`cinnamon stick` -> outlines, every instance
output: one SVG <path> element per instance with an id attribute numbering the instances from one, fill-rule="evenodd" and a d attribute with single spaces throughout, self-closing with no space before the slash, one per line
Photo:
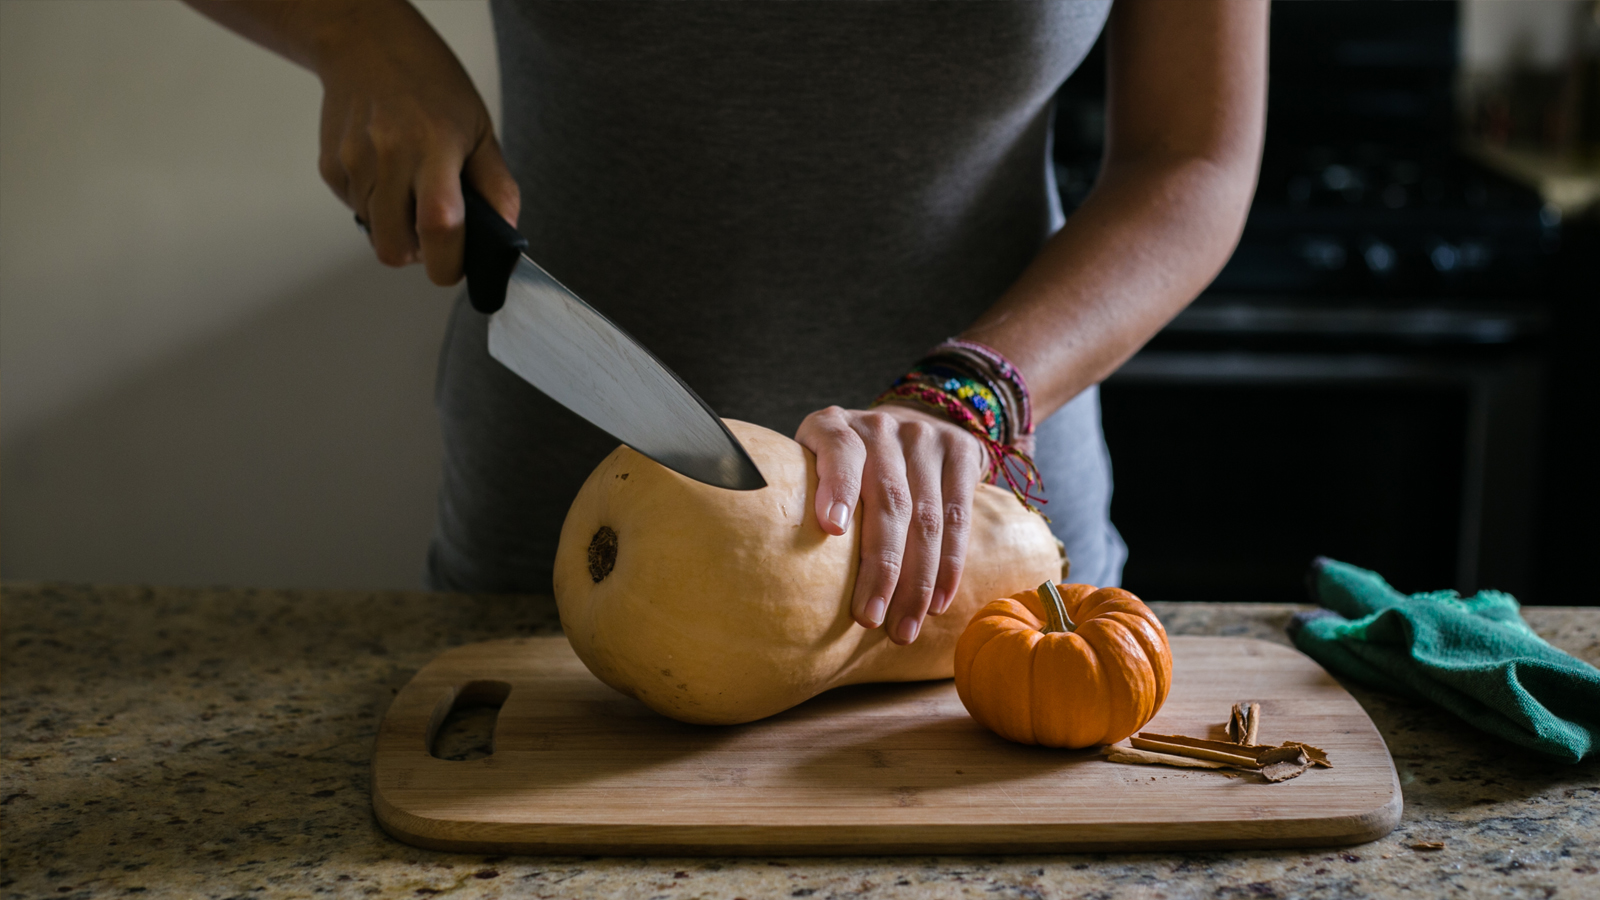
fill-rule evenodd
<path id="1" fill-rule="evenodd" d="M 1280 750 L 1280 747 L 1261 745 L 1245 745 L 1228 742 L 1196 738 L 1184 735 L 1168 735 L 1145 732 L 1140 732 L 1139 737 L 1143 739 L 1226 754 L 1251 758 L 1258 765 L 1263 764 L 1261 757 L 1265 754 Z"/>
<path id="2" fill-rule="evenodd" d="M 1215 769 L 1227 768 L 1227 764 L 1215 761 L 1149 751 L 1138 749 L 1112 745 L 1106 747 L 1103 755 L 1108 761 L 1147 765 L 1155 764 L 1179 767 Z"/>
<path id="3" fill-rule="evenodd" d="M 1229 740 L 1221 741 L 1178 735 L 1142 732 L 1130 738 L 1131 748 L 1110 745 L 1103 753 L 1109 761 L 1139 764 L 1158 764 L 1191 768 L 1234 769 L 1259 773 L 1266 781 L 1276 783 L 1296 777 L 1313 766 L 1331 767 L 1326 751 L 1299 742 L 1287 741 L 1275 746 L 1258 744 L 1262 707 L 1256 702 L 1242 701 L 1233 705 L 1226 729 Z"/>
<path id="4" fill-rule="evenodd" d="M 1186 757 L 1210 760 L 1242 768 L 1256 769 L 1260 767 L 1255 755 L 1196 745 L 1223 743 L 1182 737 L 1142 733 L 1129 739 L 1130 743 L 1138 749 Z M 1236 751 L 1243 749 L 1233 745 L 1222 744 Z M 1176 742 L 1168 739 L 1177 737 L 1182 739 Z"/>
<path id="5" fill-rule="evenodd" d="M 1255 702 L 1246 702 L 1242 701 L 1233 705 L 1232 713 L 1228 727 L 1228 733 L 1235 743 L 1249 745 L 1257 745 L 1261 713 L 1260 704 Z"/>

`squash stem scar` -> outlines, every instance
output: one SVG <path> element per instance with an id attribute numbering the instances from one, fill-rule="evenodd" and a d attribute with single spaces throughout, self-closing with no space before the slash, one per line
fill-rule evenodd
<path id="1" fill-rule="evenodd" d="M 618 545 L 617 533 L 608 526 L 601 526 L 594 535 L 588 549 L 588 568 L 594 583 L 599 583 L 611 572 L 615 564 Z"/>
<path id="2" fill-rule="evenodd" d="M 1038 588 L 1037 593 L 1046 611 L 1047 621 L 1046 627 L 1040 630 L 1043 634 L 1056 633 L 1075 633 L 1076 626 L 1067 613 L 1061 596 L 1054 583 L 1048 580 Z"/>

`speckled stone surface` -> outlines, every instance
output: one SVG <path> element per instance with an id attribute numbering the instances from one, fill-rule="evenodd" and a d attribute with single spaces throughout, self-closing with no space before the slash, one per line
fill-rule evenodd
<path id="1" fill-rule="evenodd" d="M 1399 829 L 1376 843 L 1341 850 L 979 857 L 673 859 L 491 857 L 430 852 L 398 844 L 379 830 L 370 811 L 368 759 L 376 727 L 391 697 L 417 669 L 446 647 L 488 638 L 557 631 L 549 600 L 410 594 L 325 593 L 11 585 L 0 600 L 0 898 L 179 897 L 381 897 L 852 898 L 946 898 L 1600 897 L 1600 763 L 1564 766 L 1471 730 L 1441 711 L 1356 689 L 1396 758 L 1407 807 Z M 1252 636 L 1280 642 L 1292 606 L 1154 604 L 1172 633 Z M 1592 663 L 1600 662 L 1600 609 L 1528 608 L 1527 620 L 1552 643 Z M 1412 848 L 1442 841 L 1443 850 Z"/>

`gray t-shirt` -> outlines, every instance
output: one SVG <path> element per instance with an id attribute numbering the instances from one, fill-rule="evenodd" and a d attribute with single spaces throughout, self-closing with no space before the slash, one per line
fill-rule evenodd
<path id="1" fill-rule="evenodd" d="M 533 259 L 656 353 L 719 413 L 792 435 L 806 414 L 832 404 L 863 407 L 934 344 L 964 329 L 1014 281 L 1062 219 L 1049 163 L 1051 97 L 1094 43 L 1110 1 L 1029 3 L 827 2 L 545 2 L 494 0 L 493 10 L 502 76 L 504 151 L 522 191 L 521 229 Z M 453 590 L 546 592 L 562 518 L 585 477 L 617 443 L 550 401 L 487 356 L 485 318 L 458 302 L 441 356 L 438 397 L 445 442 L 444 478 L 429 568 L 434 587 Z M 1116 585 L 1125 551 L 1109 521 L 1110 467 L 1099 425 L 1098 395 L 1091 389 L 1039 426 L 1037 459 L 1051 499 L 1046 508 L 1074 563 L 1073 580 Z"/>

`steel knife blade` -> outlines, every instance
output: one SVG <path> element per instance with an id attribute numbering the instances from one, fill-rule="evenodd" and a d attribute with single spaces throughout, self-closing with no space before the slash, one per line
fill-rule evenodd
<path id="1" fill-rule="evenodd" d="M 756 490 L 767 484 L 744 448 L 708 404 L 651 352 L 558 281 L 526 255 L 527 241 L 462 179 L 466 204 L 464 261 L 470 301 L 476 310 L 490 315 L 488 342 L 489 354 L 552 399 L 640 453 L 681 474 L 710 485 L 735 490 Z"/>

